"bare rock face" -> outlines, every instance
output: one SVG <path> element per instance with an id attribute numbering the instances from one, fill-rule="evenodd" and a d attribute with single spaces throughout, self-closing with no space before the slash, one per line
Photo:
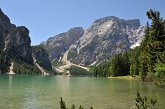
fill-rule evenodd
<path id="1" fill-rule="evenodd" d="M 105 17 L 94 21 L 92 25 L 87 29 L 83 31 L 83 29 L 80 30 L 83 32 L 74 32 L 76 31 L 71 32 L 72 34 L 67 35 L 68 31 L 67 33 L 63 33 L 51 38 L 46 42 L 45 41 L 45 46 L 48 51 L 49 55 L 51 56 L 51 60 L 55 59 L 60 61 L 60 59 L 67 50 L 67 60 L 75 64 L 84 65 L 94 65 L 102 61 L 111 59 L 112 56 L 118 53 L 129 50 L 131 48 L 133 48 L 140 45 L 141 41 L 143 38 L 145 27 L 144 27 L 140 25 L 140 21 L 139 19 L 135 19 L 129 20 L 119 19 L 118 17 L 112 16 L 108 16 L 110 17 Z"/>
<path id="2" fill-rule="evenodd" d="M 78 40 L 79 40 L 80 36 L 81 38 L 84 32 L 83 28 L 79 27 L 76 27 L 71 29 L 68 32 L 62 33 L 48 39 L 45 44 L 41 44 L 44 45 L 46 49 L 50 56 L 50 59 L 53 60 L 53 59 L 56 60 L 60 59 L 61 56 L 68 50 L 70 46 Z"/>
<path id="3" fill-rule="evenodd" d="M 144 37 L 145 33 L 145 26 L 140 26 L 140 27 L 136 29 L 132 29 L 127 32 L 127 33 L 129 36 L 129 41 L 131 45 L 130 49 L 131 48 L 132 49 L 138 46 L 140 46 L 141 43 Z"/>
<path id="4" fill-rule="evenodd" d="M 91 27 L 90 27 L 85 31 L 83 36 L 79 39 L 79 40 L 75 47 L 74 45 L 72 48 L 69 52 L 68 60 L 74 63 L 82 65 L 93 65 L 98 63 L 102 61 L 111 59 L 111 57 L 118 53 L 120 53 L 124 51 L 127 51 L 131 46 L 135 44 L 139 41 L 139 44 L 142 39 L 142 37 L 144 34 L 144 27 L 141 27 L 140 22 L 138 19 L 128 20 L 120 19 L 114 16 L 109 16 L 111 17 L 107 17 L 99 19 L 95 21 L 94 22 Z"/>
<path id="5" fill-rule="evenodd" d="M 29 31 L 26 27 L 20 26 L 22 27 L 16 27 L 15 25 L 10 23 L 10 19 L 3 13 L 1 9 L 0 10 L 0 50 L 1 52 L 5 52 L 6 55 L 10 57 L 8 58 L 14 59 L 18 59 L 26 63 L 31 64 L 33 63 L 32 57 L 32 53 L 31 42 L 29 35 Z"/>
<path id="6" fill-rule="evenodd" d="M 78 54 L 74 54 L 75 58 L 72 58 L 69 54 L 69 57 L 68 57 L 71 62 L 82 65 L 88 65 L 95 64 L 101 61 L 110 59 L 112 56 L 118 53 L 128 50 L 130 47 L 130 43 L 128 39 L 128 35 L 125 31 L 127 23 L 125 20 L 112 16 L 108 17 L 107 17 L 99 19 L 94 22 L 91 27 L 90 27 L 85 31 L 83 36 L 82 36 L 77 44 L 77 52 L 74 52 Z M 71 48 L 70 53 L 72 53 L 72 49 Z M 130 29 L 131 27 L 133 25 L 130 25 Z M 75 51 L 75 48 L 74 49 Z"/>
<path id="7" fill-rule="evenodd" d="M 18 27 L 8 34 L 5 41 L 5 46 L 7 54 L 11 57 L 9 58 L 20 60 L 28 64 L 33 64 L 32 54 L 31 41 L 29 35 L 29 31 L 26 27 L 22 26 L 20 27 Z"/>
<path id="8" fill-rule="evenodd" d="M 5 39 L 8 34 L 14 29 L 17 27 L 15 25 L 10 23 L 10 19 L 3 13 L 1 9 L 0 10 L 0 51 L 4 51 L 3 50 L 5 46 Z"/>
<path id="9" fill-rule="evenodd" d="M 32 47 L 33 55 L 39 65 L 43 68 L 50 71 L 52 70 L 52 66 L 50 60 L 49 61 L 49 56 L 45 49 L 41 46 L 34 46 Z"/>
<path id="10" fill-rule="evenodd" d="M 10 66 L 11 62 L 11 61 L 15 61 L 17 64 L 17 70 L 15 71 L 21 71 L 19 67 L 18 66 L 23 63 L 24 65 L 22 69 L 23 73 L 25 68 L 28 72 L 24 71 L 27 73 L 32 72 L 36 73 L 38 72 L 39 73 L 39 69 L 37 70 L 36 69 L 36 68 L 33 61 L 32 54 L 31 40 L 29 36 L 29 30 L 25 27 L 23 26 L 17 27 L 13 24 L 10 23 L 10 19 L 3 13 L 1 9 L 0 10 L 0 73 L 3 73 L 8 72 L 8 67 Z M 44 49 L 34 49 L 34 55 L 37 60 L 42 67 L 47 70 L 52 70 L 51 65 L 48 54 L 46 53 Z M 35 72 L 33 71 L 37 71 L 37 72 Z"/>

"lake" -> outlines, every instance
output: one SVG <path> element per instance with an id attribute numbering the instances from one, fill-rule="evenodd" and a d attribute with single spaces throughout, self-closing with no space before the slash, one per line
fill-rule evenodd
<path id="1" fill-rule="evenodd" d="M 62 96 L 68 108 L 74 103 L 78 109 L 80 103 L 84 108 L 89 109 L 92 105 L 96 109 L 135 109 L 135 99 L 137 90 L 142 94 L 140 95 L 145 95 L 150 98 L 155 97 L 158 99 L 158 105 L 159 109 L 165 109 L 165 90 L 156 87 L 150 83 L 142 82 L 135 80 L 129 80 L 111 79 L 107 78 L 85 77 L 78 77 L 56 76 L 48 76 L 16 75 L 12 76 L 4 75 L 0 75 L 0 109 L 60 109 L 59 102 Z"/>

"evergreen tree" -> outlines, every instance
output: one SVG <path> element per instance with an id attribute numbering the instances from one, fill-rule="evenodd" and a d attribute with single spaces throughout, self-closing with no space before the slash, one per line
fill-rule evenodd
<path id="1" fill-rule="evenodd" d="M 130 63 L 129 59 L 128 54 L 127 52 L 124 52 L 122 58 L 123 58 L 122 62 L 123 60 L 123 71 L 122 75 L 129 75 L 130 69 Z"/>
<path id="2" fill-rule="evenodd" d="M 67 109 L 64 101 L 63 100 L 61 96 L 60 104 L 60 108 L 63 109 Z"/>
<path id="3" fill-rule="evenodd" d="M 149 32 L 150 26 L 149 28 L 149 23 L 147 22 L 145 33 L 145 38 L 142 42 L 140 47 L 141 51 L 141 54 L 140 59 L 141 57 L 140 62 L 140 69 L 141 67 L 140 71 L 140 75 L 143 81 L 144 80 L 145 80 L 147 76 L 148 70 L 148 65 L 147 67 L 148 60 L 147 56 L 148 58 L 148 45 L 147 47 L 148 43 L 149 36 Z"/>
<path id="4" fill-rule="evenodd" d="M 165 50 L 165 42 L 164 44 L 165 40 L 164 42 L 165 38 L 163 36 L 165 33 L 165 31 L 163 31 L 165 27 L 164 28 L 165 23 L 161 17 L 160 19 L 160 13 L 157 11 L 150 9 L 150 11 L 147 11 L 147 15 L 150 20 L 152 20 L 151 26 L 149 34 L 148 46 L 150 47 L 148 49 L 149 53 L 149 63 L 148 68 L 149 66 L 149 71 L 150 73 L 154 73 L 155 64 L 157 61 L 159 56 L 161 55 L 158 55 L 162 53 L 158 53 Z"/>
<path id="5" fill-rule="evenodd" d="M 140 55 L 139 57 L 140 53 L 140 48 L 138 47 L 135 48 L 128 51 L 130 52 L 127 53 L 129 53 L 130 67 L 130 75 L 139 75 L 139 72 L 140 68 L 139 70 L 140 62 L 139 64 Z"/>
<path id="6" fill-rule="evenodd" d="M 80 105 L 79 109 L 83 109 L 84 108 Z"/>
<path id="7" fill-rule="evenodd" d="M 150 24 L 147 24 L 146 33 L 145 37 L 146 36 L 141 45 L 141 51 L 142 49 L 140 65 L 141 65 L 141 75 L 142 79 L 146 79 L 146 78 L 151 80 L 155 80 L 155 82 L 159 83 L 159 80 L 163 81 L 165 73 L 164 69 L 165 59 L 165 22 L 162 17 L 161 19 L 160 17 L 160 13 L 157 11 L 150 9 L 151 10 L 147 11 L 147 14 L 146 14 L 151 21 L 151 26 L 148 25 Z"/>
<path id="8" fill-rule="evenodd" d="M 73 104 L 71 109 L 75 109 L 75 105 Z"/>

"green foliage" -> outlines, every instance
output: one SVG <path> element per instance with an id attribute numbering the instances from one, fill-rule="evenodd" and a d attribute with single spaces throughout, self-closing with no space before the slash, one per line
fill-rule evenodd
<path id="1" fill-rule="evenodd" d="M 111 68 L 112 67 L 111 69 L 113 73 L 112 72 L 112 76 L 124 76 L 129 75 L 130 63 L 128 56 L 128 53 L 127 52 L 123 52 L 125 53 L 118 54 L 113 57 L 111 63 L 112 61 L 111 66 L 112 64 Z"/>
<path id="2" fill-rule="evenodd" d="M 135 48 L 128 51 L 130 63 L 130 75 L 133 75 L 131 76 L 135 75 L 139 75 L 139 72 L 140 68 L 139 70 L 140 66 L 140 61 L 139 63 L 140 59 L 140 54 L 139 56 L 140 52 L 140 48 L 138 47 Z"/>
<path id="3" fill-rule="evenodd" d="M 66 107 L 65 101 L 63 101 L 62 96 L 59 103 L 60 103 L 60 109 L 70 109 Z M 72 109 L 76 109 L 74 103 L 71 108 Z M 84 109 L 80 104 L 79 109 Z M 92 109 L 93 109 L 93 107 L 89 108 Z"/>
<path id="4" fill-rule="evenodd" d="M 135 98 L 136 102 L 136 105 L 137 109 L 159 109 L 155 107 L 157 106 L 155 106 L 157 102 L 157 99 L 153 99 L 147 100 L 149 99 L 145 96 L 143 97 L 142 98 L 139 92 L 137 90 L 137 97 Z"/>
<path id="5" fill-rule="evenodd" d="M 163 79 L 164 77 L 164 69 L 163 71 L 165 64 L 165 22 L 162 17 L 161 19 L 160 17 L 160 13 L 157 11 L 150 9 L 146 14 L 151 21 L 151 25 L 150 26 L 147 22 L 146 35 L 145 33 L 145 38 L 142 42 L 141 47 L 140 45 L 141 50 L 140 69 L 141 78 L 144 80 L 155 81 L 157 85 L 165 86 L 165 83 Z"/>
<path id="6" fill-rule="evenodd" d="M 64 101 L 63 100 L 61 96 L 60 104 L 60 108 L 63 109 L 67 109 Z"/>
<path id="7" fill-rule="evenodd" d="M 10 64 L 10 60 L 7 54 L 3 52 L 1 52 L 0 55 L 0 73 L 4 73 L 8 72 Z"/>
<path id="8" fill-rule="evenodd" d="M 41 72 L 36 66 L 27 64 L 23 62 L 19 61 L 14 61 L 14 67 L 13 71 L 17 74 L 41 74 Z"/>
<path id="9" fill-rule="evenodd" d="M 125 53 L 121 53 L 114 56 L 111 60 L 112 61 L 110 61 L 103 62 L 97 66 L 96 67 L 94 70 L 94 75 L 97 76 L 101 77 L 116 76 L 124 76 L 129 75 L 130 63 L 129 59 L 128 54 L 127 52 L 123 52 Z"/>
<path id="10" fill-rule="evenodd" d="M 157 103 L 157 99 L 155 98 L 148 99 L 145 95 L 143 98 L 137 90 L 137 92 L 135 100 L 136 108 L 139 109 L 158 109 L 156 105 Z M 65 102 L 64 100 L 63 102 L 62 96 L 59 103 L 60 103 L 60 109 L 70 109 L 66 107 Z M 75 105 L 73 104 L 71 108 L 72 109 L 76 109 Z M 79 109 L 84 109 L 80 104 Z M 93 109 L 93 107 L 90 107 L 90 109 Z"/>
<path id="11" fill-rule="evenodd" d="M 75 105 L 73 104 L 71 108 L 71 109 L 75 109 Z"/>
<path id="12" fill-rule="evenodd" d="M 109 62 L 102 62 L 102 63 L 98 65 L 98 66 L 94 68 L 93 73 L 94 71 L 94 76 L 102 77 L 106 77 L 110 76 L 111 71 L 110 73 L 110 67 L 111 63 Z"/>
<path id="13" fill-rule="evenodd" d="M 14 67 L 13 71 L 17 74 L 41 74 L 41 72 L 36 66 L 28 64 L 20 60 L 14 59 L 16 60 L 11 60 L 7 53 L 5 52 L 1 52 L 0 55 L 0 72 L 3 73 L 7 73 L 9 71 L 9 67 L 11 63 L 11 61 L 14 62 Z"/>
<path id="14" fill-rule="evenodd" d="M 83 109 L 84 108 L 80 105 L 79 109 Z"/>
<path id="15" fill-rule="evenodd" d="M 72 65 L 70 68 L 66 69 L 67 70 L 69 71 L 71 75 L 91 75 L 93 74 L 89 71 L 88 71 L 85 69 Z"/>
<path id="16" fill-rule="evenodd" d="M 159 87 L 165 88 L 165 64 L 156 64 L 155 71 L 156 71 L 155 74 L 155 81 L 156 85 L 161 86 Z"/>

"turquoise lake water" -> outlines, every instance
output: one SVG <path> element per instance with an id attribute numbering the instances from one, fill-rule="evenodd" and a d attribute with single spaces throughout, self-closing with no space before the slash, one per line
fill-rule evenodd
<path id="1" fill-rule="evenodd" d="M 135 109 L 135 102 L 136 92 L 139 91 L 141 95 L 145 95 L 150 98 L 156 97 L 158 100 L 158 105 L 159 109 L 165 109 L 165 90 L 158 88 L 150 83 L 141 82 L 136 80 L 128 80 L 112 79 L 106 78 L 84 77 L 77 77 L 55 76 L 48 76 L 16 75 L 12 76 L 4 75 L 0 75 L 0 109 L 60 109 L 59 103 L 60 97 L 64 97 L 63 98 L 66 103 L 67 107 L 71 107 L 72 104 L 75 104 L 77 108 L 81 105 L 86 109 L 89 109 L 92 105 L 96 109 Z"/>

